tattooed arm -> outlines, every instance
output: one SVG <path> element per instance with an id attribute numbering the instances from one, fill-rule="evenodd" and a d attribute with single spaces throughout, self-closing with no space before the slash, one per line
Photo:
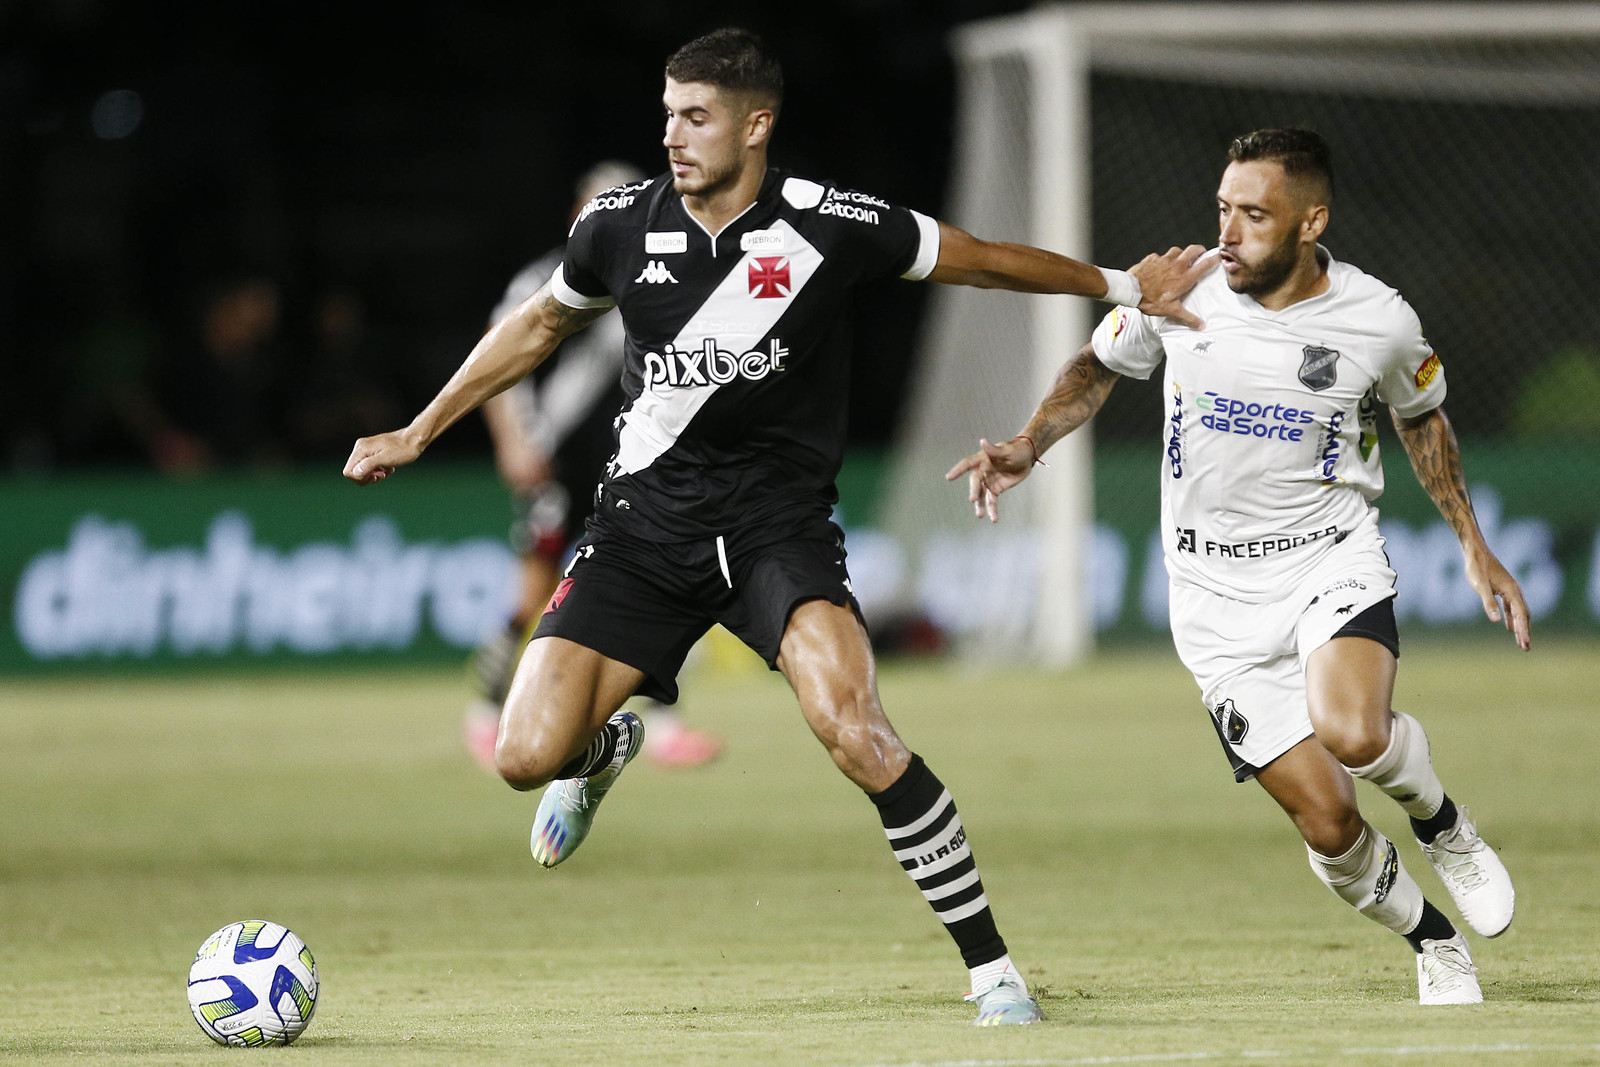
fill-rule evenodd
<path id="1" fill-rule="evenodd" d="M 406 428 L 358 440 L 344 469 L 344 476 L 366 486 L 382 479 L 399 467 L 415 460 L 445 429 L 489 398 L 512 386 L 538 366 L 564 339 L 605 314 L 610 308 L 574 309 L 556 299 L 548 283 L 488 331 L 434 399 Z"/>
<path id="2" fill-rule="evenodd" d="M 1456 436 L 1442 408 L 1408 419 L 1391 410 L 1391 417 L 1419 481 L 1461 543 L 1467 580 L 1479 595 L 1488 619 L 1503 622 L 1523 650 L 1530 648 L 1530 619 L 1520 586 L 1489 549 L 1474 514 L 1469 497 Z"/>
<path id="3" fill-rule="evenodd" d="M 987 515 L 991 522 L 998 521 L 997 496 L 1022 481 L 1045 450 L 1085 423 L 1100 409 L 1119 375 L 1100 362 L 1091 345 L 1086 345 L 1057 372 L 1051 388 L 1022 432 L 1007 442 L 996 444 L 980 439 L 980 451 L 959 462 L 945 476 L 951 481 L 966 473 L 969 479 L 969 498 L 977 516 Z"/>

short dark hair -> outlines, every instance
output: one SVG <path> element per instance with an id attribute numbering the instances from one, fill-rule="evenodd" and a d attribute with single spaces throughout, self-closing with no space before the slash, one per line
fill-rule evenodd
<path id="1" fill-rule="evenodd" d="M 1334 179 L 1330 148 L 1321 135 L 1308 128 L 1259 129 L 1234 139 L 1228 149 L 1229 162 L 1267 161 L 1278 162 L 1290 178 L 1312 177 L 1323 185 L 1326 198 L 1331 201 L 1334 190 Z"/>
<path id="2" fill-rule="evenodd" d="M 666 63 L 665 76 L 679 83 L 703 83 L 746 96 L 777 113 L 781 106 L 783 94 L 783 73 L 777 57 L 755 33 L 742 28 L 730 27 L 717 30 L 689 42 L 677 50 Z"/>

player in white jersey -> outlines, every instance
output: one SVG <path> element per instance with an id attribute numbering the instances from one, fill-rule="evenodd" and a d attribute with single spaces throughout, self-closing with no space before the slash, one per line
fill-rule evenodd
<path id="1" fill-rule="evenodd" d="M 1095 413 L 1120 374 L 1145 379 L 1165 360 L 1162 525 L 1174 642 L 1199 687 L 1238 782 L 1254 777 L 1290 816 L 1306 841 L 1312 868 L 1341 898 L 1409 941 L 1417 954 L 1420 1000 L 1425 1004 L 1478 1002 L 1482 996 L 1466 942 L 1406 871 L 1395 847 L 1359 815 L 1351 775 L 1367 779 L 1399 803 L 1469 926 L 1491 938 L 1510 925 L 1515 900 L 1510 878 L 1467 814 L 1447 796 L 1432 766 L 1427 737 L 1416 719 L 1390 708 L 1398 656 L 1394 584 L 1372 502 L 1383 490 L 1375 422 L 1377 403 L 1385 403 L 1418 477 L 1461 541 L 1467 576 L 1492 620 L 1503 621 L 1522 649 L 1529 647 L 1528 612 L 1517 583 L 1490 551 L 1472 513 L 1454 436 L 1443 410 L 1445 375 L 1410 306 L 1391 288 L 1333 257 L 1318 243 L 1327 223 L 1333 175 L 1326 143 L 1310 130 L 1262 130 L 1233 141 L 1218 193 L 1222 271 L 1204 278 L 1183 302 L 1202 328 L 1119 308 L 1102 321 L 1089 344 L 1059 372 L 1049 394 L 1020 435 L 957 463 L 948 477 L 967 475 L 975 512 L 997 519 L 997 496 L 1025 478 L 1042 452 Z"/>

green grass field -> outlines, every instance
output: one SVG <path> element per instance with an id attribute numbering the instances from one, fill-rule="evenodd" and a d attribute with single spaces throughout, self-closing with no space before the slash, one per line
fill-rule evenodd
<path id="1" fill-rule="evenodd" d="M 1447 789 L 1471 807 L 1519 882 L 1518 921 L 1500 940 L 1472 939 L 1487 1000 L 1480 1008 L 1418 1008 L 1412 958 L 1403 942 L 1356 915 L 1315 880 L 1289 823 L 1256 785 L 1234 786 L 1188 678 L 1170 652 L 1112 654 L 1075 674 L 976 673 L 949 666 L 887 666 L 881 684 L 892 719 L 956 794 L 1003 931 L 1048 1014 L 1042 1026 L 976 1031 L 955 949 L 890 855 L 871 805 L 831 768 L 775 675 L 736 671 L 688 678 L 686 704 L 728 739 L 725 758 L 705 770 L 665 772 L 640 762 L 612 795 L 585 850 L 555 872 L 536 868 L 526 850 L 534 801 L 481 774 L 457 745 L 464 682 L 457 671 L 0 683 L 0 1059 L 160 1063 L 287 1057 L 298 1063 L 1086 1064 L 1187 1062 L 1600 1064 L 1600 775 L 1600 645 L 1546 642 L 1524 657 L 1504 642 L 1409 647 L 1395 700 L 1426 723 Z M 306 1037 L 287 1051 L 220 1050 L 189 1018 L 183 983 L 195 948 L 218 926 L 253 916 L 289 924 L 316 952 L 323 984 L 318 1014 Z M 1388 835 L 1409 842 L 1400 809 L 1362 785 L 1365 810 Z M 1412 843 L 1402 855 L 1434 901 L 1454 911 Z"/>

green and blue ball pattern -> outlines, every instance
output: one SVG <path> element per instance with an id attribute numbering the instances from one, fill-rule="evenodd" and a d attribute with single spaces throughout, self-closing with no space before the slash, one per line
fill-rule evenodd
<path id="1" fill-rule="evenodd" d="M 192 1011 L 201 1030 L 219 1044 L 253 1046 L 290 1044 L 304 1032 L 314 1014 L 319 990 L 316 962 L 304 942 L 282 925 L 264 920 L 248 920 L 229 924 L 207 938 L 198 951 L 189 974 L 188 993 Z"/>

